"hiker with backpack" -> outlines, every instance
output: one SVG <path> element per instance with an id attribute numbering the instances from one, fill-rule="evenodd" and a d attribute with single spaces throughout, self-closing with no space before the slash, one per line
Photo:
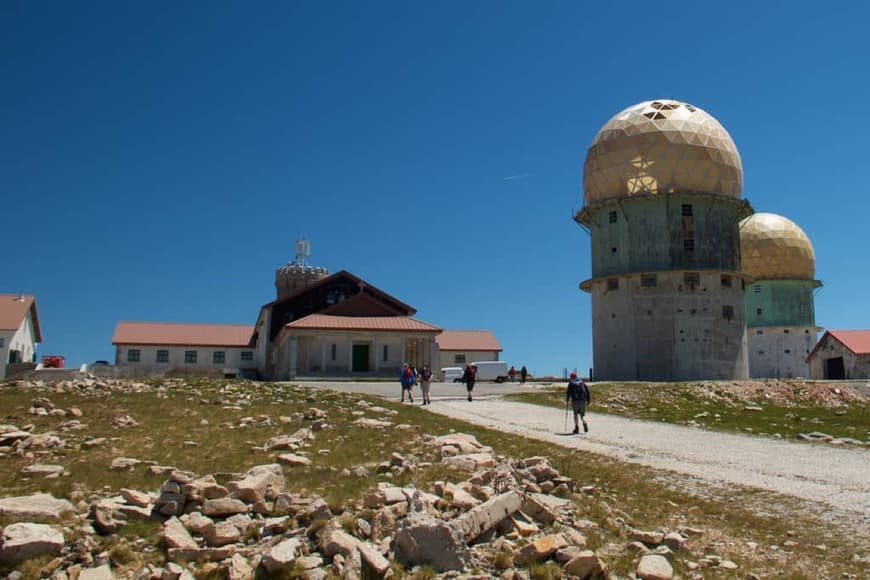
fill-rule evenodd
<path id="1" fill-rule="evenodd" d="M 585 416 L 586 406 L 591 403 L 591 394 L 589 389 L 585 382 L 577 376 L 577 372 L 571 372 L 566 392 L 566 407 L 570 400 L 572 406 L 574 417 L 574 427 L 573 434 L 579 434 L 579 426 L 578 417 L 582 419 L 584 432 L 588 432 L 589 428 Z"/>
<path id="2" fill-rule="evenodd" d="M 432 403 L 429 396 L 432 377 L 432 372 L 428 365 L 424 365 L 420 373 L 420 382 L 423 399 L 422 405 L 428 405 Z"/>
<path id="3" fill-rule="evenodd" d="M 468 402 L 472 401 L 472 392 L 474 387 L 476 375 L 476 369 L 471 365 L 467 363 L 461 380 L 465 383 L 468 394 Z"/>
<path id="4" fill-rule="evenodd" d="M 410 402 L 413 403 L 412 389 L 416 381 L 415 373 L 409 363 L 404 363 L 400 376 L 400 381 L 402 390 L 401 393 L 401 402 L 405 402 L 405 393 L 407 392 Z"/>

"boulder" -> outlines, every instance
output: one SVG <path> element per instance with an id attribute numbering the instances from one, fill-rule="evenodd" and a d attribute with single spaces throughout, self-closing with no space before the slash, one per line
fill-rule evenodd
<path id="1" fill-rule="evenodd" d="M 64 546 L 64 537 L 62 533 L 48 525 L 31 523 L 15 523 L 7 526 L 3 529 L 0 550 L 0 562 L 8 564 L 15 564 L 35 557 L 58 554 Z"/>
<path id="2" fill-rule="evenodd" d="M 122 488 L 120 492 L 126 502 L 131 505 L 143 507 L 148 507 L 156 500 L 152 494 L 126 488 Z"/>
<path id="3" fill-rule="evenodd" d="M 636 573 L 637 577 L 643 580 L 672 580 L 673 576 L 673 569 L 669 561 L 664 556 L 653 554 L 648 554 L 641 557 Z"/>
<path id="4" fill-rule="evenodd" d="M 415 513 L 400 522 L 395 535 L 395 559 L 407 566 L 430 565 L 439 572 L 462 569 L 469 564 L 471 555 L 463 537 L 456 527 L 430 515 Z"/>
<path id="5" fill-rule="evenodd" d="M 142 463 L 139 459 L 131 458 L 120 457 L 112 460 L 110 466 L 110 470 L 115 471 L 131 471 L 137 466 Z"/>
<path id="6" fill-rule="evenodd" d="M 452 433 L 435 438 L 436 443 L 442 447 L 452 447 L 462 454 L 485 452 L 490 452 L 491 448 L 484 446 L 477 441 L 476 437 L 470 434 L 460 433 Z"/>
<path id="7" fill-rule="evenodd" d="M 525 497 L 522 507 L 522 511 L 539 522 L 548 525 L 556 521 L 569 522 L 573 519 L 574 510 L 573 503 L 569 500 L 538 493 L 530 493 Z"/>
<path id="8" fill-rule="evenodd" d="M 291 467 L 300 466 L 308 466 L 312 464 L 312 461 L 308 458 L 300 455 L 292 454 L 282 454 L 277 457 L 278 462 L 284 465 L 287 465 Z"/>
<path id="9" fill-rule="evenodd" d="M 535 539 L 521 548 L 516 554 L 514 560 L 516 564 L 523 565 L 536 562 L 547 559 L 555 553 L 559 549 L 567 547 L 569 544 L 561 534 L 550 534 Z"/>
<path id="10" fill-rule="evenodd" d="M 592 550 L 585 550 L 565 564 L 564 569 L 567 574 L 585 579 L 598 580 L 604 580 L 606 577 L 606 568 L 604 564 Z"/>
<path id="11" fill-rule="evenodd" d="M 63 474 L 65 468 L 61 465 L 49 464 L 32 464 L 22 469 L 20 473 L 34 477 L 55 478 Z"/>
<path id="12" fill-rule="evenodd" d="M 253 504 L 266 500 L 274 500 L 277 495 L 285 491 L 285 482 L 282 469 L 279 464 L 272 464 L 262 465 L 251 468 L 240 480 L 228 482 L 227 487 L 232 498 L 241 500 Z"/>
<path id="13" fill-rule="evenodd" d="M 238 528 L 228 521 L 219 522 L 207 527 L 203 530 L 202 534 L 209 547 L 219 547 L 235 543 L 240 539 L 240 532 Z"/>
<path id="14" fill-rule="evenodd" d="M 302 545 L 301 541 L 297 536 L 283 541 L 273 547 L 265 553 L 262 560 L 262 564 L 268 573 L 274 575 L 292 566 Z"/>
<path id="15" fill-rule="evenodd" d="M 214 521 L 208 517 L 199 512 L 192 512 L 192 513 L 181 516 L 180 520 L 187 530 L 193 533 L 202 535 L 207 528 L 214 525 Z"/>
<path id="16" fill-rule="evenodd" d="M 112 580 L 114 576 L 108 564 L 105 564 L 100 566 L 92 568 L 86 568 L 82 569 L 78 577 L 78 580 Z"/>
<path id="17" fill-rule="evenodd" d="M 38 493 L 28 496 L 11 497 L 0 499 L 0 515 L 6 515 L 18 518 L 49 518 L 58 519 L 65 512 L 74 512 L 74 507 L 68 500 L 58 499 L 47 493 Z"/>
<path id="18" fill-rule="evenodd" d="M 164 522 L 162 534 L 163 541 L 167 548 L 188 549 L 197 549 L 198 545 L 178 518 L 173 517 Z"/>
<path id="19" fill-rule="evenodd" d="M 226 576 L 227 580 L 253 580 L 255 577 L 255 572 L 253 568 L 245 557 L 238 553 L 236 553 L 231 557 L 226 569 Z"/>
<path id="20" fill-rule="evenodd" d="M 246 503 L 237 499 L 227 497 L 208 500 L 203 503 L 202 508 L 202 513 L 207 516 L 214 517 L 225 517 L 240 513 L 247 513 L 250 508 Z"/>
<path id="21" fill-rule="evenodd" d="M 634 529 L 629 530 L 629 538 L 634 541 L 639 541 L 650 547 L 655 547 L 662 543 L 665 536 L 663 532 L 657 531 L 646 531 Z"/>
<path id="22" fill-rule="evenodd" d="M 466 454 L 444 457 L 441 462 L 446 465 L 469 471 L 472 471 L 486 467 L 491 467 L 495 465 L 495 461 L 493 457 L 490 453 L 474 453 L 472 454 Z"/>
<path id="23" fill-rule="evenodd" d="M 346 558 L 350 557 L 357 549 L 360 540 L 341 530 L 331 527 L 327 527 L 323 532 L 321 536 L 321 548 L 324 555 L 330 558 L 334 557 L 336 554 L 340 554 Z"/>
<path id="24" fill-rule="evenodd" d="M 374 546 L 367 542 L 360 541 L 357 545 L 357 549 L 361 558 L 362 569 L 363 577 L 370 577 L 374 575 L 378 577 L 384 577 L 390 569 L 390 562 Z"/>
<path id="25" fill-rule="evenodd" d="M 474 508 L 450 522 L 450 525 L 456 529 L 466 542 L 470 543 L 482 534 L 488 531 L 519 510 L 523 504 L 524 496 L 516 491 L 510 491 L 497 496 Z"/>

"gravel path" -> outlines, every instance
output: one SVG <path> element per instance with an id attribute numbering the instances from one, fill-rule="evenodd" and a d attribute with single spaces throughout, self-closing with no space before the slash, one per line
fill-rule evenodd
<path id="1" fill-rule="evenodd" d="M 497 399 L 477 399 L 472 403 L 462 400 L 441 400 L 426 408 L 430 411 L 495 429 L 578 449 L 699 478 L 710 483 L 740 485 L 768 490 L 825 505 L 826 509 L 818 510 L 856 530 L 870 533 L 870 454 L 865 450 L 781 441 L 766 438 L 723 433 L 653 422 L 628 419 L 606 414 L 587 414 L 591 433 L 575 436 L 566 434 L 564 410 Z M 569 416 L 569 430 L 574 427 Z"/>

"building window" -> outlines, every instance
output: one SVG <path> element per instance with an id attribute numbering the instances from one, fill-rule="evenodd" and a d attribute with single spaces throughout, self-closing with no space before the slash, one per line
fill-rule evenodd
<path id="1" fill-rule="evenodd" d="M 689 217 L 693 216 L 693 206 L 690 204 L 682 204 L 682 206 L 681 210 L 682 216 Z"/>
<path id="2" fill-rule="evenodd" d="M 654 273 L 650 275 L 641 275 L 641 287 L 657 287 L 657 277 Z"/>
<path id="3" fill-rule="evenodd" d="M 466 361 L 466 355 L 464 354 L 455 354 L 454 358 L 454 362 L 458 364 L 459 363 L 465 363 Z"/>
<path id="4" fill-rule="evenodd" d="M 609 214 L 609 223 L 617 223 L 617 212 L 615 211 L 610 211 Z"/>
<path id="5" fill-rule="evenodd" d="M 684 283 L 692 288 L 695 286 L 700 284 L 700 277 L 699 273 L 684 273 Z"/>
<path id="6" fill-rule="evenodd" d="M 808 312 L 808 308 L 806 305 L 802 305 L 801 307 L 800 305 L 800 314 L 802 315 L 806 315 Z"/>
<path id="7" fill-rule="evenodd" d="M 760 285 L 754 285 L 753 289 L 755 293 L 761 293 L 762 291 L 762 286 Z"/>
<path id="8" fill-rule="evenodd" d="M 251 351 L 241 351 L 240 356 L 240 360 L 243 361 L 252 361 L 253 359 L 253 352 Z"/>
<path id="9" fill-rule="evenodd" d="M 383 360 L 384 362 L 388 361 L 388 345 L 384 344 L 386 345 L 383 345 Z"/>
<path id="10" fill-rule="evenodd" d="M 337 346 L 334 342 L 331 345 L 331 360 L 335 362 L 337 355 Z"/>
<path id="11" fill-rule="evenodd" d="M 156 350 L 156 363 L 169 363 L 169 350 Z"/>
<path id="12" fill-rule="evenodd" d="M 789 334 L 790 332 L 790 330 L 788 329 L 784 329 L 784 334 Z"/>
<path id="13" fill-rule="evenodd" d="M 760 355 L 762 355 L 766 352 L 763 350 L 759 350 L 758 353 Z"/>
<path id="14" fill-rule="evenodd" d="M 4 348 L 4 338 L 0 338 L 0 348 Z"/>
<path id="15" fill-rule="evenodd" d="M 607 281 L 607 290 L 610 291 L 618 290 L 619 286 L 619 282 L 617 278 L 608 278 Z"/>
<path id="16" fill-rule="evenodd" d="M 214 351 L 213 354 L 213 364 L 224 364 L 225 362 L 225 351 Z"/>
<path id="17" fill-rule="evenodd" d="M 185 351 L 185 364 L 195 364 L 197 361 L 197 351 L 193 350 Z"/>
<path id="18" fill-rule="evenodd" d="M 790 349 L 785 349 L 784 352 L 786 354 L 790 354 Z"/>
<path id="19" fill-rule="evenodd" d="M 761 330 L 757 330 L 756 333 L 758 335 L 763 335 L 763 331 Z"/>
<path id="20" fill-rule="evenodd" d="M 730 275 L 722 275 L 721 278 L 721 286 L 724 287 L 732 287 L 732 279 Z"/>
<path id="21" fill-rule="evenodd" d="M 734 317 L 734 309 L 732 305 L 722 305 L 722 313 L 723 317 L 727 320 L 732 320 Z"/>
<path id="22" fill-rule="evenodd" d="M 617 247 L 612 247 L 611 250 L 612 254 L 615 254 L 617 251 Z"/>
<path id="23" fill-rule="evenodd" d="M 694 240 L 695 239 L 687 238 L 683 240 L 683 247 L 684 251 L 694 251 L 695 247 Z"/>
<path id="24" fill-rule="evenodd" d="M 141 352 L 139 349 L 130 349 L 127 353 L 127 362 L 140 362 L 140 358 Z"/>
<path id="25" fill-rule="evenodd" d="M 756 311 L 756 316 L 759 318 L 763 317 L 762 316 L 762 310 L 761 308 L 757 308 Z"/>

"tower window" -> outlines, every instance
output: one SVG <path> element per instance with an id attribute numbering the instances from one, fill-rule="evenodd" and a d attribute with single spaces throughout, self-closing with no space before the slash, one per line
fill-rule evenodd
<path id="1" fill-rule="evenodd" d="M 657 287 L 657 277 L 654 273 L 650 275 L 641 275 L 641 287 Z"/>
<path id="2" fill-rule="evenodd" d="M 808 309 L 806 305 L 802 305 L 801 307 L 800 305 L 800 314 L 805 315 L 808 313 Z"/>
<path id="3" fill-rule="evenodd" d="M 761 330 L 757 330 L 756 333 L 758 335 L 763 335 L 763 331 Z"/>
<path id="4" fill-rule="evenodd" d="M 722 305 L 722 313 L 723 317 L 727 320 L 732 320 L 734 317 L 734 309 L 732 305 Z"/>
<path id="5" fill-rule="evenodd" d="M 721 286 L 724 287 L 732 287 L 732 279 L 730 275 L 722 275 L 721 278 Z"/>
<path id="6" fill-rule="evenodd" d="M 788 329 L 784 329 L 784 334 L 789 334 L 790 332 L 790 330 Z"/>
<path id="7" fill-rule="evenodd" d="M 694 251 L 695 247 L 694 239 L 688 238 L 683 240 L 683 247 L 684 251 Z"/>
<path id="8" fill-rule="evenodd" d="M 618 278 L 608 278 L 607 281 L 607 290 L 610 291 L 618 290 L 619 286 L 619 282 Z"/>
<path id="9" fill-rule="evenodd" d="M 763 312 L 761 308 L 757 308 L 756 310 L 756 314 L 758 318 L 762 317 L 762 312 Z"/>
<path id="10" fill-rule="evenodd" d="M 689 273 L 684 273 L 684 283 L 692 288 L 695 286 L 700 284 L 700 277 L 699 273 L 687 272 Z"/>
<path id="11" fill-rule="evenodd" d="M 609 223 L 617 223 L 617 212 L 615 211 L 610 211 L 609 214 Z"/>
<path id="12" fill-rule="evenodd" d="M 686 217 L 690 217 L 693 216 L 693 208 L 692 204 L 682 204 L 681 210 L 682 216 Z"/>
<path id="13" fill-rule="evenodd" d="M 617 247 L 612 247 L 611 250 L 612 253 L 616 253 L 617 251 Z"/>
<path id="14" fill-rule="evenodd" d="M 790 354 L 790 349 L 785 349 L 784 352 L 786 354 Z"/>
<path id="15" fill-rule="evenodd" d="M 763 350 L 759 350 L 758 353 L 759 355 L 763 355 L 765 351 Z"/>
<path id="16" fill-rule="evenodd" d="M 761 293 L 762 291 L 762 286 L 760 285 L 754 285 L 753 289 L 755 293 Z"/>

